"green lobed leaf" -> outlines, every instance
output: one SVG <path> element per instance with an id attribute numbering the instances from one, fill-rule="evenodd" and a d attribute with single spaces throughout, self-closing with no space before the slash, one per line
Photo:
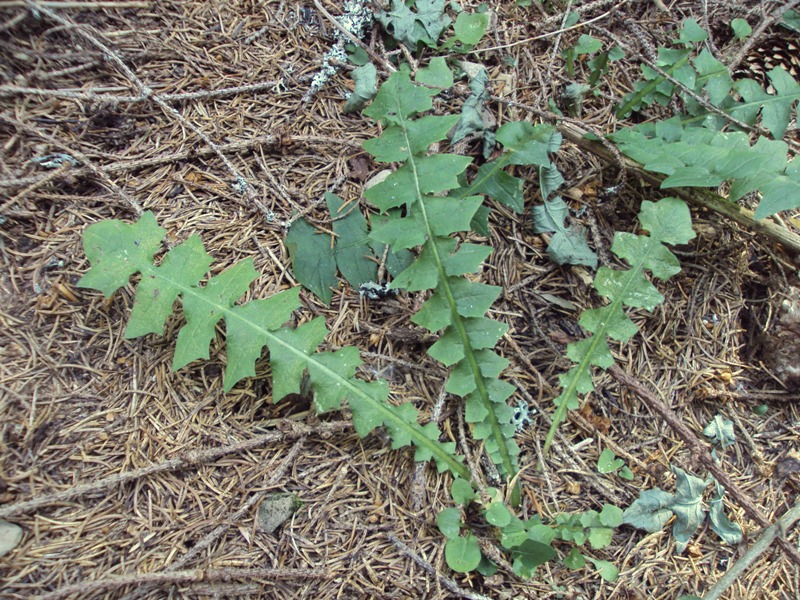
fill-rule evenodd
<path id="1" fill-rule="evenodd" d="M 173 369 L 177 370 L 199 358 L 209 359 L 209 347 L 212 340 L 216 337 L 215 326 L 230 310 L 234 304 L 249 288 L 258 275 L 254 268 L 252 259 L 246 259 L 210 279 L 203 288 L 192 288 L 183 294 L 182 299 L 186 323 L 179 332 L 173 362 Z"/>
<path id="2" fill-rule="evenodd" d="M 457 17 L 454 26 L 454 32 L 456 40 L 465 45 L 473 46 L 479 42 L 485 33 L 489 20 L 489 15 L 485 13 L 473 13 L 461 12 Z"/>
<path id="3" fill-rule="evenodd" d="M 346 206 L 343 199 L 335 194 L 327 192 L 325 198 L 330 213 L 333 220 L 332 226 L 335 236 L 333 252 L 337 268 L 350 285 L 357 289 L 363 283 L 376 280 L 378 267 L 369 245 L 369 237 L 367 221 L 356 205 Z"/>
<path id="4" fill-rule="evenodd" d="M 158 226 L 152 211 L 145 211 L 137 223 L 129 224 L 115 219 L 97 223 L 87 228 L 83 238 L 84 251 L 92 266 L 78 282 L 78 287 L 96 289 L 102 292 L 106 297 L 110 297 L 113 292 L 127 284 L 130 277 L 150 265 L 155 254 L 159 251 L 166 231 Z"/>
<path id="5" fill-rule="evenodd" d="M 587 557 L 594 565 L 599 575 L 606 581 L 611 583 L 616 581 L 619 574 L 618 568 L 613 563 L 603 560 L 591 557 Z"/>
<path id="6" fill-rule="evenodd" d="M 266 299 L 254 300 L 242 305 L 234 306 L 226 316 L 226 334 L 227 360 L 224 378 L 224 391 L 229 391 L 239 380 L 256 375 L 255 364 L 268 340 L 264 330 L 274 331 L 290 320 L 292 313 L 301 306 L 299 298 L 299 286 L 276 294 Z"/>
<path id="7" fill-rule="evenodd" d="M 515 574 L 526 579 L 532 577 L 537 567 L 546 562 L 554 559 L 557 555 L 554 549 L 549 545 L 536 541 L 527 538 L 523 543 L 510 549 L 513 560 L 512 567 Z"/>
<path id="8" fill-rule="evenodd" d="M 624 460 L 616 458 L 614 452 L 611 450 L 606 448 L 601 453 L 597 463 L 597 469 L 599 473 L 606 474 L 614 472 L 624 466 Z"/>
<path id="9" fill-rule="evenodd" d="M 315 395 L 314 402 L 321 411 L 339 407 L 345 397 L 349 401 L 355 428 L 363 436 L 378 426 L 384 425 L 395 447 L 414 445 L 416 460 L 435 460 L 438 469 L 467 479 L 470 475 L 461 458 L 455 455 L 455 443 L 439 443 L 440 432 L 433 422 L 421 427 L 417 422 L 418 412 L 410 403 L 395 407 L 387 402 L 389 391 L 385 381 L 365 382 L 353 378 L 360 361 L 357 348 L 344 348 L 333 352 L 317 353 L 316 349 L 328 333 L 321 316 L 292 330 L 281 326 L 299 306 L 299 289 L 287 290 L 270 298 L 236 306 L 235 301 L 245 293 L 256 276 L 251 259 L 243 261 L 210 279 L 203 288 L 187 277 L 201 272 L 208 259 L 201 243 L 194 237 L 170 251 L 158 268 L 151 263 L 157 249 L 156 242 L 164 235 L 151 214 L 145 214 L 137 224 L 129 225 L 116 221 L 96 224 L 87 229 L 85 243 L 94 262 L 82 282 L 84 286 L 113 292 L 112 286 L 119 286 L 120 278 L 112 273 L 120 266 L 128 277 L 140 271 L 147 282 L 142 289 L 152 296 L 154 291 L 177 288 L 182 300 L 187 322 L 180 331 L 173 364 L 177 368 L 197 357 L 208 356 L 209 341 L 215 336 L 215 323 L 225 318 L 228 347 L 228 363 L 225 376 L 225 390 L 229 390 L 239 379 L 253 373 L 253 366 L 265 343 L 269 349 L 273 374 L 272 400 L 276 401 L 292 393 L 299 393 L 305 372 Z M 134 327 L 142 331 L 155 328 L 151 322 Z"/>
<path id="10" fill-rule="evenodd" d="M 363 111 L 364 115 L 386 124 L 400 124 L 413 115 L 424 112 L 432 108 L 432 96 L 436 95 L 437 90 L 423 87 L 412 83 L 407 73 L 397 72 L 382 84 L 375 99 L 369 107 Z M 393 2 L 402 2 L 402 0 L 393 0 Z"/>
<path id="11" fill-rule="evenodd" d="M 717 444 L 724 448 L 731 446 L 735 443 L 735 434 L 732 420 L 725 419 L 720 415 L 715 415 L 711 422 L 703 430 L 704 435 L 712 441 L 712 443 Z"/>
<path id="12" fill-rule="evenodd" d="M 454 502 L 459 505 L 466 506 L 469 502 L 478 498 L 471 484 L 466 480 L 456 477 L 453 481 L 451 488 L 451 496 Z"/>
<path id="13" fill-rule="evenodd" d="M 685 549 L 690 538 L 705 520 L 706 512 L 703 508 L 702 501 L 703 493 L 709 482 L 688 473 L 673 464 L 671 468 L 676 477 L 676 491 L 671 508 L 676 518 L 672 532 L 676 542 L 676 548 L 679 553 Z"/>
<path id="14" fill-rule="evenodd" d="M 427 85 L 435 88 L 444 89 L 452 87 L 454 82 L 452 71 L 448 68 L 444 57 L 433 57 L 427 66 L 418 70 L 415 79 L 419 83 Z"/>
<path id="15" fill-rule="evenodd" d="M 433 47 L 445 29 L 451 24 L 451 20 L 445 13 L 445 0 L 417 0 L 414 4 L 414 11 L 402 0 L 392 0 L 388 10 L 378 9 L 375 13 L 375 18 L 394 39 L 414 50 L 421 44 Z"/>
<path id="16" fill-rule="evenodd" d="M 485 517 L 488 523 L 497 527 L 504 527 L 511 522 L 511 514 L 506 506 L 501 502 L 493 502 L 485 512 Z"/>
<path id="17" fill-rule="evenodd" d="M 451 143 L 454 144 L 472 134 L 482 134 L 486 128 L 483 117 L 483 112 L 485 104 L 489 97 L 489 93 L 485 90 L 488 82 L 488 75 L 484 67 L 470 81 L 469 86 L 471 93 L 469 97 L 463 103 L 460 117 L 452 136 Z"/>
<path id="18" fill-rule="evenodd" d="M 137 288 L 131 313 L 125 332 L 126 339 L 131 339 L 151 333 L 162 335 L 166 319 L 172 314 L 175 301 L 182 291 L 194 286 L 207 272 L 213 260 L 204 250 L 202 242 L 198 236 L 192 236 L 183 243 L 175 247 L 168 252 L 159 266 L 143 265 L 140 271 L 144 274 Z M 124 247 L 126 242 L 122 242 L 120 247 Z"/>

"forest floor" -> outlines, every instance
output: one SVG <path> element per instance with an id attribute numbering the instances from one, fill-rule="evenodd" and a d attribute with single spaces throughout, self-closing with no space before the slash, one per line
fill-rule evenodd
<path id="1" fill-rule="evenodd" d="M 380 170 L 359 145 L 378 131 L 370 118 L 341 111 L 352 82 L 344 70 L 308 102 L 302 101 L 331 41 L 331 25 L 312 1 L 240 0 L 119 2 L 0 2 L 0 516 L 22 528 L 21 543 L 0 559 L 0 596 L 7 598 L 456 598 L 606 598 L 659 600 L 707 591 L 761 533 L 795 504 L 798 492 L 798 399 L 764 363 L 761 346 L 797 276 L 797 266 L 777 244 L 708 211 L 692 210 L 697 239 L 676 251 L 683 271 L 658 287 L 666 301 L 653 312 L 634 312 L 640 334 L 614 351 L 625 378 L 602 372 L 595 376 L 595 390 L 562 426 L 547 460 L 539 460 L 561 374 L 570 366 L 564 344 L 583 335 L 576 322 L 581 310 L 598 304 L 587 268 L 555 266 L 531 224 L 531 208 L 538 200 L 535 168 L 516 171 L 529 181 L 523 215 L 497 205 L 491 212 L 491 254 L 482 279 L 505 289 L 490 314 L 510 327 L 496 349 L 512 363 L 503 377 L 519 388 L 512 400 L 531 407 L 531 423 L 520 435 L 523 501 L 520 515 L 570 513 L 613 504 L 625 509 L 647 488 L 674 489 L 673 465 L 704 478 L 708 473 L 699 451 L 652 407 L 655 400 L 697 437 L 717 414 L 733 422 L 737 443 L 722 453 L 722 467 L 736 486 L 726 497 L 727 515 L 744 529 L 746 542 L 727 546 L 704 524 L 684 552 L 677 553 L 669 525 L 653 535 L 624 525 L 616 530 L 611 546 L 588 553 L 619 567 L 617 581 L 607 583 L 591 568 L 571 570 L 558 561 L 545 564 L 527 582 L 502 569 L 492 576 L 454 574 L 445 563 L 436 512 L 449 505 L 449 476 L 415 464 L 408 450 L 394 451 L 380 434 L 360 439 L 344 414 L 315 417 L 305 396 L 272 404 L 268 361 L 259 361 L 258 375 L 223 393 L 224 346 L 213 345 L 210 358 L 173 372 L 171 364 L 180 317 L 170 318 L 164 336 L 124 339 L 133 286 L 108 298 L 75 285 L 89 266 L 81 243 L 86 226 L 111 217 L 132 223 L 144 209 L 154 212 L 171 245 L 198 233 L 219 270 L 249 256 L 261 275 L 250 291 L 257 298 L 294 286 L 282 224 L 300 212 L 324 230 L 331 219 L 320 200 L 329 190 L 348 200 L 361 199 L 364 182 Z M 583 24 L 561 32 L 565 2 L 526 7 L 505 0 L 489 4 L 497 19 L 469 59 L 487 67 L 493 92 L 535 110 L 490 103 L 497 124 L 520 119 L 537 122 L 566 84 L 589 75 L 583 60 L 569 78 L 561 52 L 587 33 L 609 45 L 623 39 L 628 48 L 576 115 L 582 128 L 603 134 L 617 129 L 614 106 L 640 76 L 639 57 L 675 38 L 684 18 L 712 26 L 718 57 L 731 56 L 742 44 L 720 33 L 733 18 L 746 18 L 756 30 L 778 5 L 770 2 L 570 2 Z M 368 374 L 388 378 L 393 396 L 429 410 L 441 394 L 447 371 L 425 353 L 430 337 L 408 320 L 421 303 L 417 293 L 370 301 L 342 281 L 328 307 L 304 289 L 299 320 L 324 315 L 330 330 L 327 347 L 358 346 Z M 554 160 L 566 179 L 563 195 L 589 230 L 591 246 L 607 253 L 615 231 L 636 231 L 640 203 L 667 195 L 575 145 L 566 142 Z M 797 532 L 790 531 L 759 557 L 727 592 L 729 598 L 795 599 L 800 593 Z M 273 534 L 256 527 L 257 505 L 275 491 L 296 493 L 303 506 Z M 598 456 L 607 447 L 625 461 L 633 481 L 597 471 Z M 34 159 L 59 152 L 78 163 L 47 170 Z M 442 412 L 441 430 L 457 438 L 456 400 Z M 232 184 L 242 176 L 252 191 L 241 195 Z M 328 12 L 340 14 L 338 3 L 325 1 Z M 165 102 L 143 97 L 143 85 Z"/>

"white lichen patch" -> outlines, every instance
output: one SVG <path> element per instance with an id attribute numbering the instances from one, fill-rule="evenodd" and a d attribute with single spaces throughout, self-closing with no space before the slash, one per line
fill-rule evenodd
<path id="1" fill-rule="evenodd" d="M 321 69 L 312 79 L 310 87 L 301 100 L 306 103 L 332 79 L 340 69 L 339 65 L 347 61 L 347 55 L 345 51 L 345 45 L 351 41 L 337 28 L 333 31 L 334 43 L 330 50 L 323 56 Z M 365 0 L 347 0 L 343 5 L 343 14 L 336 18 L 337 22 L 348 32 L 360 40 L 363 39 L 373 22 L 373 15 Z"/>

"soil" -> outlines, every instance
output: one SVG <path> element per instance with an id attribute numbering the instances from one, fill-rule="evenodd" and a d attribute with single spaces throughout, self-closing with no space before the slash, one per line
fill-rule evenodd
<path id="1" fill-rule="evenodd" d="M 549 456 L 540 457 L 561 374 L 570 366 L 564 345 L 584 335 L 577 323 L 581 310 L 599 305 L 588 268 L 554 265 L 546 253 L 547 239 L 531 229 L 531 208 L 539 201 L 536 169 L 518 168 L 515 174 L 528 180 L 524 214 L 492 205 L 490 245 L 494 246 L 481 280 L 505 288 L 489 315 L 510 325 L 496 349 L 512 363 L 502 377 L 519 388 L 511 401 L 529 406 L 532 422 L 519 434 L 523 517 L 629 506 L 646 488 L 674 489 L 673 465 L 704 478 L 715 467 L 701 432 L 717 414 L 733 422 L 737 443 L 718 454 L 727 514 L 746 532 L 743 544 L 727 546 L 704 524 L 684 552 L 677 552 L 669 526 L 652 535 L 625 525 L 616 530 L 610 547 L 584 552 L 619 567 L 617 581 L 607 583 L 591 568 L 571 570 L 558 561 L 545 564 L 530 581 L 518 578 L 503 565 L 494 576 L 454 574 L 447 566 L 435 515 L 449 505 L 449 476 L 415 463 L 409 450 L 394 451 L 380 433 L 360 440 L 345 413 L 317 417 L 302 394 L 274 404 L 268 358 L 259 361 L 256 376 L 223 393 L 224 331 L 206 360 L 170 369 L 181 315 L 170 317 L 163 336 L 124 339 L 135 283 L 109 297 L 75 286 L 89 266 L 80 241 L 87 225 L 112 218 L 133 222 L 143 210 L 154 211 L 171 247 L 196 233 L 214 259 L 213 274 L 247 257 L 261 274 L 247 298 L 262 298 L 296 285 L 284 243 L 285 223 L 302 214 L 322 230 L 331 229 L 322 198 L 330 190 L 370 211 L 362 196 L 364 182 L 381 170 L 359 146 L 378 131 L 371 119 L 341 111 L 352 82 L 345 68 L 306 103 L 302 100 L 332 41 L 334 28 L 315 2 L 231 0 L 85 2 L 0 2 L 0 518 L 22 527 L 22 541 L 0 560 L 0 595 L 4 598 L 574 598 L 664 599 L 705 592 L 798 499 L 797 266 L 786 247 L 710 211 L 692 208 L 696 240 L 676 250 L 683 271 L 659 288 L 666 300 L 653 312 L 631 312 L 641 334 L 613 348 L 619 369 L 595 374 L 595 389 L 561 427 Z M 627 52 L 583 101 L 572 122 L 601 135 L 626 125 L 614 116 L 614 106 L 639 77 L 641 60 L 672 40 L 687 17 L 713 32 L 709 47 L 734 70 L 757 64 L 761 44 L 790 35 L 775 25 L 778 2 L 569 2 L 583 25 L 560 29 L 568 9 L 561 0 L 523 7 L 505 0 L 488 4 L 496 19 L 468 60 L 487 66 L 494 95 L 519 104 L 488 103 L 497 124 L 520 119 L 541 122 L 559 102 L 566 83 L 587 81 L 591 68 L 581 58 L 570 77 L 560 52 L 588 33 L 609 46 L 621 41 Z M 396 400 L 413 401 L 427 416 L 442 394 L 447 370 L 424 353 L 432 340 L 409 320 L 422 303 L 418 293 L 369 300 L 341 281 L 328 307 L 304 289 L 297 323 L 323 315 L 331 332 L 326 349 L 355 345 L 362 350 L 364 377 L 386 377 Z M 619 267 L 609 252 L 614 231 L 636 231 L 640 202 L 668 195 L 573 143 L 565 143 L 555 160 L 566 181 L 562 193 L 603 259 Z M 795 599 L 800 593 L 798 534 L 789 528 L 727 589 L 726 598 Z M 297 511 L 271 533 L 258 528 L 259 507 L 274 494 Z M 627 463 L 634 480 L 597 472 L 597 459 L 607 447 Z M 459 439 L 459 400 L 448 397 L 439 423 L 446 436 Z M 732 18 L 748 19 L 757 41 L 749 50 L 725 31 Z M 383 61 L 390 58 L 377 29 L 365 41 Z M 797 214 L 782 214 L 778 224 L 798 235 Z M 459 112 L 463 98 L 456 93 L 438 109 Z M 655 107 L 637 119 L 664 117 L 675 107 Z M 477 526 L 478 535 L 491 546 L 491 530 Z M 341 14 L 339 3 L 323 2 L 329 13 Z M 461 150 L 477 157 L 478 140 Z M 555 543 L 562 557 L 571 545 Z"/>

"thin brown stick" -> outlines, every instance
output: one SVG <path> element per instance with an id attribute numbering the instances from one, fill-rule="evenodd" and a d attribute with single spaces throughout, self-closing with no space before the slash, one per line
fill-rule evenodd
<path id="1" fill-rule="evenodd" d="M 487 596 L 461 588 L 456 582 L 439 572 L 435 567 L 425 560 L 394 535 L 390 533 L 387 537 L 401 552 L 409 557 L 424 570 L 438 579 L 441 584 L 451 592 L 462 598 L 466 598 L 472 600 L 490 600 Z"/>
<path id="2" fill-rule="evenodd" d="M 319 435 L 327 435 L 352 428 L 352 422 L 343 421 L 323 423 L 313 427 L 287 420 L 283 424 L 287 431 L 274 431 L 230 445 L 202 450 L 190 451 L 170 460 L 72 487 L 61 491 L 44 494 L 32 499 L 0 507 L 0 519 L 33 511 L 45 506 L 68 501 L 82 496 L 107 490 L 129 481 L 151 476 L 159 473 L 181 469 L 209 462 L 226 455 L 244 451 L 282 440 L 293 439 L 312 434 Z"/>
<path id="3" fill-rule="evenodd" d="M 800 518 L 800 503 L 796 503 L 794 507 L 785 512 L 774 524 L 764 529 L 756 542 L 751 545 L 748 549 L 703 596 L 704 600 L 718 600 L 727 590 L 749 567 L 759 556 L 769 549 L 776 538 L 784 539 L 787 532 Z"/>
<path id="4" fill-rule="evenodd" d="M 146 9 L 152 7 L 152 2 L 146 1 L 127 1 L 123 0 L 103 1 L 40 0 L 34 3 L 36 7 L 46 7 L 72 9 L 93 10 L 104 10 L 117 8 L 121 9 L 134 8 L 141 8 Z M 30 7 L 32 3 L 28 0 L 2 0 L 0 3 L 0 8 L 25 7 Z"/>
<path id="5" fill-rule="evenodd" d="M 609 374 L 620 383 L 624 385 L 638 396 L 667 423 L 684 442 L 690 451 L 693 458 L 709 471 L 726 490 L 727 494 L 742 507 L 749 516 L 760 525 L 766 527 L 771 525 L 747 494 L 741 490 L 731 477 L 728 472 L 715 462 L 709 450 L 708 444 L 704 443 L 672 410 L 668 405 L 633 377 L 624 372 L 619 366 L 615 365 L 608 369 Z M 795 564 L 800 565 L 800 551 L 783 538 L 777 538 L 782 548 Z"/>
<path id="6" fill-rule="evenodd" d="M 95 175 L 102 181 L 126 203 L 127 203 L 139 217 L 144 211 L 141 205 L 115 183 L 84 154 L 80 151 L 66 145 L 54 137 L 46 133 L 15 118 L 0 114 L 0 120 L 28 133 L 45 140 L 67 153 L 74 158 L 83 163 L 88 171 Z M 17 202 L 20 197 L 14 197 L 10 202 Z M 5 209 L 8 204 L 8 202 L 3 204 L 2 208 Z"/>
<path id="7" fill-rule="evenodd" d="M 229 581 L 237 579 L 254 580 L 297 579 L 327 579 L 331 576 L 328 572 L 318 569 L 264 568 L 236 568 L 230 567 L 221 569 L 199 569 L 169 572 L 146 573 L 129 575 L 114 576 L 92 581 L 84 581 L 69 585 L 50 593 L 35 598 L 39 600 L 55 600 L 77 594 L 81 597 L 85 597 L 94 592 L 116 590 L 122 587 L 131 586 L 174 584 L 189 582 L 200 582 Z"/>
<path id="8" fill-rule="evenodd" d="M 106 93 L 98 93 L 92 90 L 63 90 L 23 87 L 7 85 L 0 85 L 0 97 L 22 95 L 29 96 L 31 95 L 98 102 L 103 102 L 112 104 L 137 103 L 147 101 L 148 98 L 141 95 L 133 96 L 122 96 Z M 280 82 L 271 80 L 254 84 L 236 86 L 214 90 L 205 90 L 193 92 L 169 94 L 164 94 L 159 96 L 164 102 L 180 102 L 203 99 L 213 99 L 245 93 L 252 93 L 274 88 Z"/>
<path id="9" fill-rule="evenodd" d="M 273 147 L 278 147 L 282 144 L 327 145 L 339 145 L 360 148 L 360 142 L 356 140 L 346 140 L 323 136 L 300 135 L 294 136 L 279 136 L 270 134 L 246 140 L 231 142 L 217 147 L 223 152 L 232 153 L 248 151 L 262 146 Z M 202 148 L 189 150 L 143 159 L 124 161 L 93 167 L 101 172 L 109 174 L 114 174 L 130 172 L 150 167 L 177 162 L 195 157 L 204 158 L 216 154 L 211 148 Z M 38 175 L 15 179 L 0 180 L 0 188 L 15 188 L 35 184 L 47 178 L 52 178 L 52 172 Z M 79 177 L 94 173 L 93 169 L 88 167 L 64 170 L 60 177 Z"/>

